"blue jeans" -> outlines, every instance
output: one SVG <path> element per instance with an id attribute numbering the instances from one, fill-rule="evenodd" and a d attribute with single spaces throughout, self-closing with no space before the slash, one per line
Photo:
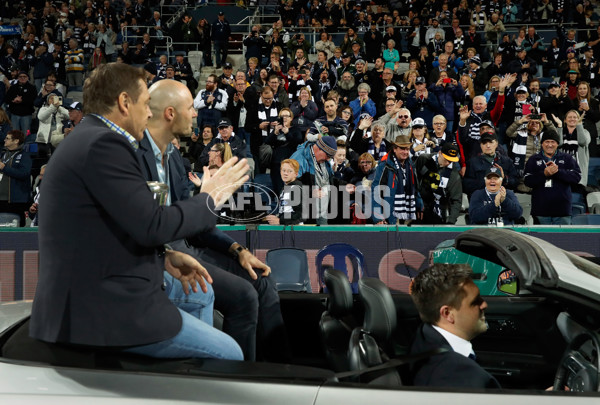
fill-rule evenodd
<path id="1" fill-rule="evenodd" d="M 127 349 L 124 351 L 156 358 L 212 358 L 234 360 L 243 360 L 243 354 L 241 349 L 234 339 L 184 311 L 179 309 L 182 319 L 182 327 L 178 334 L 172 338 L 159 342 Z"/>
<path id="2" fill-rule="evenodd" d="M 23 132 L 25 136 L 27 136 L 27 132 L 30 129 L 32 121 L 32 115 L 20 116 L 21 115 L 10 114 L 11 121 L 13 130 L 19 130 Z"/>
<path id="3" fill-rule="evenodd" d="M 558 217 L 537 216 L 540 225 L 571 225 L 571 216 L 559 217 Z"/>
<path id="4" fill-rule="evenodd" d="M 214 291 L 211 284 L 207 284 L 207 294 L 200 290 L 195 293 L 191 291 L 187 296 L 184 292 L 181 283 L 174 277 L 165 271 L 164 274 L 165 288 L 165 292 L 168 296 L 171 302 L 180 309 L 211 326 L 213 325 L 213 317 Z"/>

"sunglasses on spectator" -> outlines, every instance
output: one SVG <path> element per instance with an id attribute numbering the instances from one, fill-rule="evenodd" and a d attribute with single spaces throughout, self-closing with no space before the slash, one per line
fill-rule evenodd
<path id="1" fill-rule="evenodd" d="M 402 119 L 406 119 L 411 118 L 407 115 L 399 115 L 398 118 Z"/>

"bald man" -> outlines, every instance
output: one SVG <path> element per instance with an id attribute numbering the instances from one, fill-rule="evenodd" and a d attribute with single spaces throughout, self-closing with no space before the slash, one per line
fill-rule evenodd
<path id="1" fill-rule="evenodd" d="M 260 261 L 247 249 L 218 229 L 214 227 L 186 240 L 180 239 L 169 244 L 176 250 L 190 254 L 201 263 L 212 277 L 215 297 L 214 305 L 224 316 L 223 330 L 235 339 L 242 349 L 246 361 L 256 360 L 256 344 L 257 326 L 260 325 L 259 335 L 263 338 L 264 358 L 273 361 L 289 361 L 289 352 L 279 305 L 279 297 L 268 266 Z M 197 114 L 193 106 L 193 98 L 186 86 L 176 81 L 159 81 L 149 88 L 151 117 L 137 153 L 144 175 L 148 181 L 159 181 L 169 185 L 170 191 L 167 204 L 188 199 L 192 185 L 183 166 L 181 155 L 170 143 L 175 138 L 191 136 L 192 124 Z M 212 314 L 207 314 L 210 303 L 201 292 L 184 295 L 179 285 L 166 273 L 165 280 L 170 299 L 181 309 L 212 323 Z"/>

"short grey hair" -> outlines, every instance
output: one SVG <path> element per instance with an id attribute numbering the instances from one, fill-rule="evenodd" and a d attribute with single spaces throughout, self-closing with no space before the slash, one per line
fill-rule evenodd
<path id="1" fill-rule="evenodd" d="M 371 89 L 371 87 L 366 83 L 362 83 L 358 85 L 357 90 L 358 91 L 366 91 L 370 93 Z"/>

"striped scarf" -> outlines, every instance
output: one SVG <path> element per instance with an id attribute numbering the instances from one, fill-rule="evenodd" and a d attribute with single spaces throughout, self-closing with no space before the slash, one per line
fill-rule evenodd
<path id="1" fill-rule="evenodd" d="M 258 114 L 259 122 L 266 121 L 273 122 L 277 119 L 278 115 L 278 111 L 274 102 L 268 110 L 264 104 L 260 103 L 258 109 Z M 265 130 L 261 130 L 262 137 L 267 137 L 271 130 L 270 126 Z"/>
<path id="2" fill-rule="evenodd" d="M 390 154 L 391 161 L 394 165 L 399 176 L 399 182 L 397 191 L 394 200 L 394 210 L 393 214 L 395 218 L 402 220 L 415 220 L 416 218 L 415 178 L 413 168 L 409 161 L 405 160 L 402 166 L 394 154 Z"/>
<path id="3" fill-rule="evenodd" d="M 382 158 L 388 154 L 386 150 L 386 146 L 385 142 L 381 142 L 379 149 L 376 148 L 372 138 L 369 138 L 369 143 L 367 152 L 373 156 L 374 157 L 376 161 L 380 161 Z"/>
<path id="4" fill-rule="evenodd" d="M 513 140 L 512 151 L 512 157 L 515 168 L 519 177 L 523 177 L 524 173 L 524 169 L 526 161 L 527 148 L 527 144 L 529 136 L 527 129 L 527 125 L 523 124 L 516 132 L 516 136 Z M 543 131 L 534 138 L 534 154 L 539 150 L 539 146 L 540 141 Z"/>
<path id="5" fill-rule="evenodd" d="M 568 154 L 574 157 L 576 161 L 578 157 L 577 152 L 579 147 L 578 142 L 578 132 L 576 127 L 570 135 L 568 129 L 564 126 L 563 133 L 563 140 L 562 145 L 559 146 L 559 149 Z"/>

